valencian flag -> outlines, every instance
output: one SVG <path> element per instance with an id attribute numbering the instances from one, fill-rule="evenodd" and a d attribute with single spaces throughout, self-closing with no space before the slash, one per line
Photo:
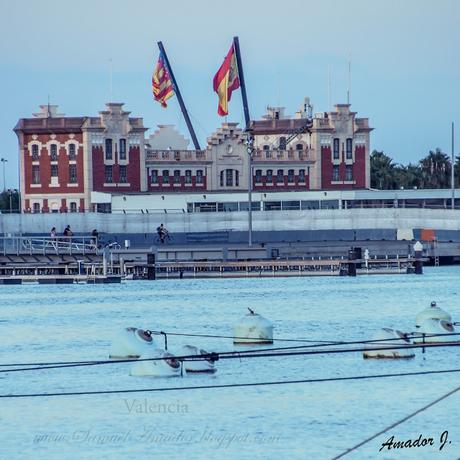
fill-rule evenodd
<path id="1" fill-rule="evenodd" d="M 230 100 L 233 91 L 240 87 L 240 83 L 238 73 L 238 68 L 234 44 L 233 43 L 222 65 L 214 77 L 213 84 L 214 91 L 218 94 L 219 100 L 218 109 L 218 113 L 220 116 L 224 116 L 228 114 L 228 103 Z"/>
<path id="2" fill-rule="evenodd" d="M 167 67 L 165 64 L 165 59 L 161 51 L 159 58 L 154 70 L 152 78 L 152 84 L 154 99 L 158 101 L 165 109 L 167 106 L 166 100 L 174 95 L 174 87 Z"/>

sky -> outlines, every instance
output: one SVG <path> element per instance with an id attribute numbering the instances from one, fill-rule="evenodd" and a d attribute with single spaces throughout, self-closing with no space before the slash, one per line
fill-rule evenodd
<path id="1" fill-rule="evenodd" d="M 40 104 L 59 104 L 59 111 L 71 116 L 95 116 L 110 99 L 110 86 L 114 102 L 123 102 L 132 115 L 143 117 L 145 126 L 150 128 L 149 135 L 160 124 L 174 124 L 189 138 L 176 98 L 171 99 L 167 110 L 151 99 L 151 75 L 158 56 L 157 41 L 163 42 L 202 147 L 223 120 L 217 113 L 217 97 L 212 88 L 212 79 L 228 51 L 233 36 L 239 36 L 251 118 L 260 119 L 267 105 L 285 106 L 287 114 L 295 114 L 306 95 L 310 97 L 316 113 L 326 111 L 334 104 L 347 102 L 348 62 L 351 62 L 351 103 L 358 116 L 368 117 L 374 130 L 371 135 L 371 149 L 382 150 L 399 163 L 417 162 L 430 151 L 438 147 L 451 154 L 451 122 L 460 130 L 460 105 L 459 88 L 460 0 L 331 0 L 327 1 L 295 0 L 284 2 L 269 0 L 234 0 L 230 2 L 204 0 L 163 2 L 152 0 L 81 0 L 77 2 L 65 0 L 0 0 L 0 91 L 1 103 L 0 117 L 1 157 L 6 159 L 6 187 L 16 187 L 18 183 L 18 144 L 13 129 L 19 118 L 32 116 Z M 244 122 L 240 91 L 233 94 L 228 121 Z"/>

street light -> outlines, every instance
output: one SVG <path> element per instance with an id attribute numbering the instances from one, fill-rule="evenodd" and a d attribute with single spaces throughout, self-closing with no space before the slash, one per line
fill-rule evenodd
<path id="1" fill-rule="evenodd" d="M 1 158 L 0 160 L 3 164 L 3 191 L 7 190 L 6 189 L 5 174 L 5 164 L 8 160 L 4 158 Z"/>

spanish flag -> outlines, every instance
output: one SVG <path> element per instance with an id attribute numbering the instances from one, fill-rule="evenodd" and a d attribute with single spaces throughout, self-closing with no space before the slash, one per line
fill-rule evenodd
<path id="1" fill-rule="evenodd" d="M 154 98 L 157 101 L 165 108 L 167 107 L 166 101 L 174 95 L 174 87 L 167 68 L 163 54 L 160 52 L 159 58 L 154 70 L 152 80 L 152 86 Z"/>
<path id="2" fill-rule="evenodd" d="M 233 91 L 240 87 L 240 84 L 238 74 L 238 68 L 234 46 L 233 43 L 222 65 L 214 77 L 213 82 L 213 87 L 219 98 L 218 113 L 220 116 L 224 116 L 228 114 L 228 105 Z"/>

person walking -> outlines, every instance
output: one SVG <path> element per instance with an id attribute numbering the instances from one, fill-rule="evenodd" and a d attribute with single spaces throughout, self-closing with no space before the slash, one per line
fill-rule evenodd
<path id="1" fill-rule="evenodd" d="M 69 237 L 73 236 L 73 232 L 71 230 L 70 225 L 67 225 L 63 233 L 63 236 L 68 237 Z"/>

